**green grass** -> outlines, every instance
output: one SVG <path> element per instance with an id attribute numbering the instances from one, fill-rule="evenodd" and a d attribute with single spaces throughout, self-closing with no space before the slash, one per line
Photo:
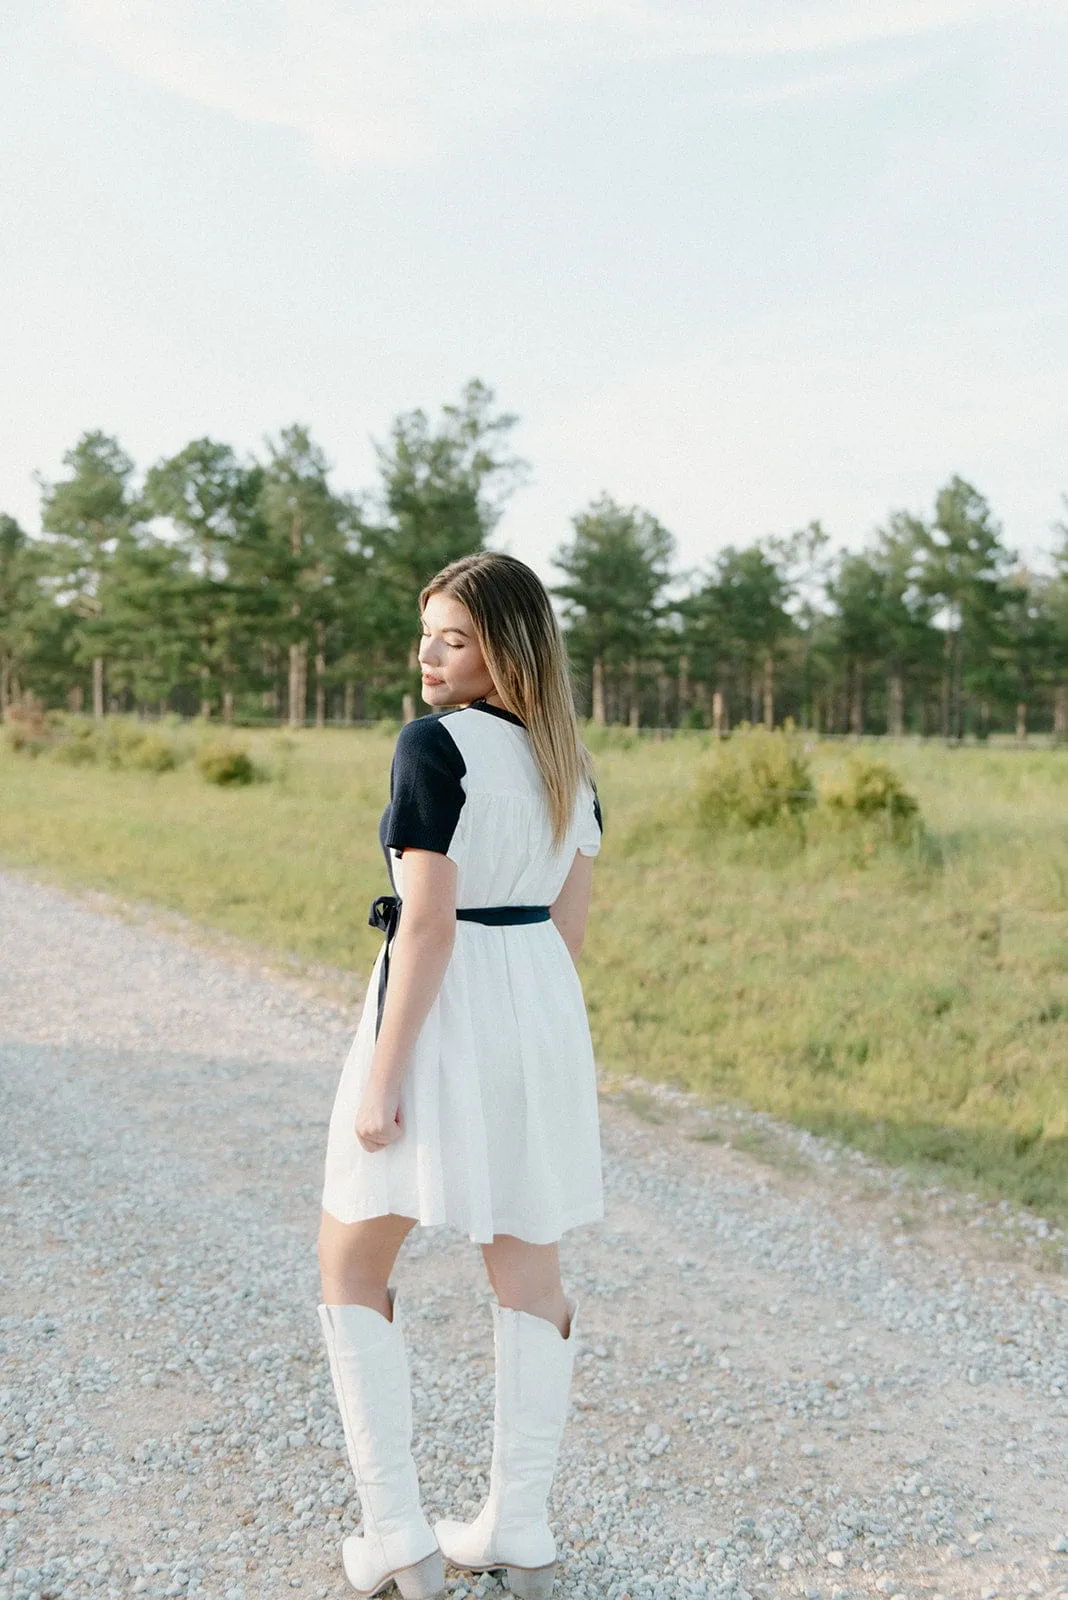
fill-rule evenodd
<path id="1" fill-rule="evenodd" d="M 791 830 L 739 834 L 700 826 L 691 792 L 704 741 L 683 737 L 658 744 L 604 740 L 596 758 L 607 828 L 582 972 L 599 1061 L 605 1073 L 668 1080 L 714 1100 L 750 1105 L 986 1195 L 998 1195 L 1068 1221 L 1068 753 L 900 746 L 880 750 L 920 801 L 927 831 L 909 845 L 895 844 L 879 826 L 809 822 L 807 842 Z M 61 765 L 0 750 L 0 860 L 164 906 L 284 953 L 359 971 L 368 969 L 380 937 L 365 926 L 368 901 L 386 886 L 375 830 L 386 792 L 392 736 L 374 731 L 301 733 L 287 756 L 273 734 L 245 736 L 256 760 L 277 773 L 273 781 L 237 790 L 208 788 L 190 764 L 163 775 Z M 838 749 L 816 752 L 817 774 L 838 766 Z"/>

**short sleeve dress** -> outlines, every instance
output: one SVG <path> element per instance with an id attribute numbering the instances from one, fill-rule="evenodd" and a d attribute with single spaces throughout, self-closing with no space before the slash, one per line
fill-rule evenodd
<path id="1" fill-rule="evenodd" d="M 504 1233 L 535 1243 L 555 1242 L 565 1230 L 604 1216 L 595 1065 L 581 981 L 565 942 L 552 920 L 499 926 L 458 919 L 453 950 L 437 996 L 417 1039 L 401 1092 L 402 1137 L 376 1154 L 363 1151 L 353 1129 L 375 1042 L 377 988 L 384 949 L 377 955 L 357 1032 L 342 1071 L 330 1121 L 322 1206 L 343 1223 L 392 1213 L 458 1229 L 480 1244 Z M 407 724 L 398 737 L 380 835 L 395 892 L 403 898 L 404 848 L 444 852 L 457 866 L 457 907 L 552 905 L 578 852 L 593 857 L 600 848 L 602 818 L 595 787 L 581 779 L 569 832 L 555 848 L 543 783 L 522 720 L 504 709 L 479 700 L 466 707 L 430 714 Z"/>

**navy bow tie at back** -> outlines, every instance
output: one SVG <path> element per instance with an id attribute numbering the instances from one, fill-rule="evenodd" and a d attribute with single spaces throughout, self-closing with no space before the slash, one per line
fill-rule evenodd
<path id="1" fill-rule="evenodd" d="M 375 1037 L 377 1038 L 381 1025 L 387 988 L 391 947 L 399 924 L 402 901 L 398 895 L 385 894 L 376 897 L 371 906 L 367 923 L 385 934 L 385 948 L 379 975 Z M 550 920 L 550 908 L 546 906 L 526 906 L 505 905 L 492 907 L 456 908 L 456 919 L 477 922 L 493 926 L 524 925 Z"/>

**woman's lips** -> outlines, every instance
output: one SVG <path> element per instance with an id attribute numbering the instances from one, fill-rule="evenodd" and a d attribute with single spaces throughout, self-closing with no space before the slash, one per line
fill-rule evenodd
<path id="1" fill-rule="evenodd" d="M 441 679 L 422 675 L 422 681 L 425 686 L 437 686 L 445 681 Z"/>

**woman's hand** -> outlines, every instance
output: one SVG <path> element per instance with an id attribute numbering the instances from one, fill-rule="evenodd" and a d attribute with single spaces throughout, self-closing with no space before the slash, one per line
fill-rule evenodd
<path id="1" fill-rule="evenodd" d="M 399 1090 L 383 1087 L 370 1078 L 363 1092 L 355 1123 L 356 1138 L 363 1149 L 369 1153 L 375 1153 L 400 1138 L 403 1132 Z"/>

